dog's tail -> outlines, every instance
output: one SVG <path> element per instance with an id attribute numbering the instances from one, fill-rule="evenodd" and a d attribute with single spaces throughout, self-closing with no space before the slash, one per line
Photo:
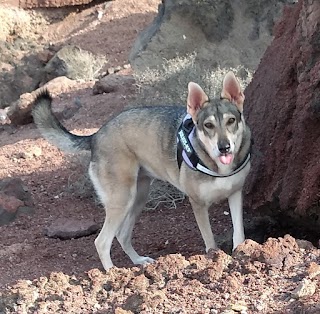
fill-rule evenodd
<path id="1" fill-rule="evenodd" d="M 80 136 L 70 133 L 60 122 L 53 113 L 51 108 L 52 98 L 47 90 L 42 90 L 37 96 L 34 102 L 32 113 L 34 121 L 42 136 L 52 144 L 56 146 L 62 150 L 66 152 L 75 152 L 85 150 L 91 150 L 91 145 L 92 135 L 86 136 Z"/>

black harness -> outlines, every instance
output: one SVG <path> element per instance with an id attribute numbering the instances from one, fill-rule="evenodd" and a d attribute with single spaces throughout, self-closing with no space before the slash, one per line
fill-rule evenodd
<path id="1" fill-rule="evenodd" d="M 208 175 L 218 178 L 229 177 L 241 171 L 247 165 L 250 160 L 250 149 L 242 162 L 238 166 L 235 170 L 228 174 L 224 175 L 220 174 L 209 169 L 205 166 L 198 156 L 193 147 L 191 143 L 191 140 L 194 135 L 195 130 L 195 126 L 191 117 L 188 113 L 180 125 L 178 130 L 177 137 L 177 160 L 179 169 L 180 169 L 183 161 L 188 165 L 188 167 L 196 171 L 199 171 Z"/>

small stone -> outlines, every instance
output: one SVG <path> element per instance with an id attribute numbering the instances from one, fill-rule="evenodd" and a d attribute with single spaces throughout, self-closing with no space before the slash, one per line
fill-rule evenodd
<path id="1" fill-rule="evenodd" d="M 31 196 L 31 195 L 28 191 L 28 189 L 24 184 L 21 179 L 17 178 L 5 178 L 7 179 L 0 180 L 0 189 L 1 193 L 11 196 L 12 196 L 22 201 L 23 201 L 26 206 L 33 206 L 33 202 Z"/>
<path id="2" fill-rule="evenodd" d="M 11 122 L 8 116 L 7 115 L 7 110 L 5 109 L 0 109 L 0 125 L 7 124 L 9 124 Z"/>
<path id="3" fill-rule="evenodd" d="M 113 67 L 111 67 L 107 69 L 107 72 L 110 76 L 110 74 L 114 74 L 115 72 L 115 68 Z"/>
<path id="4" fill-rule="evenodd" d="M 7 212 L 13 213 L 17 212 L 18 208 L 24 205 L 24 202 L 13 196 L 4 194 L 5 193 L 0 192 L 0 207 L 4 208 Z"/>
<path id="5" fill-rule="evenodd" d="M 42 151 L 41 147 L 35 147 L 32 149 L 32 153 L 34 157 L 38 157 L 42 155 Z"/>
<path id="6" fill-rule="evenodd" d="M 77 238 L 90 235 L 98 231 L 99 227 L 93 220 L 89 219 L 74 219 L 58 218 L 51 223 L 45 230 L 46 237 L 55 238 L 59 238 L 64 240 Z"/>
<path id="7" fill-rule="evenodd" d="M 297 299 L 302 298 L 309 297 L 313 295 L 315 293 L 316 289 L 316 283 L 315 283 L 308 279 L 304 278 L 302 281 L 294 291 L 292 291 L 292 296 Z"/>
<path id="8" fill-rule="evenodd" d="M 231 304 L 231 309 L 236 312 L 240 312 L 247 311 L 247 306 L 243 303 L 240 302 L 232 305 Z"/>
<path id="9" fill-rule="evenodd" d="M 256 309 L 259 311 L 263 311 L 265 309 L 264 305 L 260 303 L 261 304 L 257 304 L 256 307 Z"/>
<path id="10" fill-rule="evenodd" d="M 131 88 L 134 86 L 135 80 L 132 76 L 124 76 L 115 74 L 111 74 L 109 75 L 104 77 L 97 81 L 93 87 L 93 94 L 99 94 L 116 92 L 117 91 L 121 88 Z"/>
<path id="11" fill-rule="evenodd" d="M 314 248 L 313 244 L 309 241 L 306 240 L 296 239 L 296 242 L 299 248 L 302 249 L 306 250 L 310 250 Z"/>
<path id="12" fill-rule="evenodd" d="M 144 275 L 139 275 L 135 277 L 134 277 L 130 283 L 129 284 L 129 285 L 132 290 L 145 291 L 147 290 L 150 285 L 149 281 L 148 277 L 147 279 Z"/>
<path id="13" fill-rule="evenodd" d="M 40 61 L 44 64 L 46 64 L 53 56 L 54 55 L 52 51 L 48 50 L 44 50 L 40 52 L 39 52 L 37 56 Z"/>
<path id="14" fill-rule="evenodd" d="M 101 10 L 97 10 L 97 19 L 100 20 L 102 19 L 104 13 L 105 12 Z"/>
<path id="15" fill-rule="evenodd" d="M 226 281 L 229 287 L 232 291 L 238 291 L 240 289 L 241 285 L 241 284 L 237 278 L 237 277 L 233 275 L 230 275 L 226 277 Z"/>
<path id="16" fill-rule="evenodd" d="M 119 307 L 118 306 L 115 310 L 115 314 L 132 314 L 133 312 L 129 310 L 128 311 L 123 309 Z"/>
<path id="17" fill-rule="evenodd" d="M 227 300 L 228 299 L 230 298 L 230 294 L 228 293 L 226 293 L 222 295 L 223 298 Z"/>
<path id="18" fill-rule="evenodd" d="M 142 309 L 142 307 L 144 303 L 144 296 L 140 293 L 137 292 L 127 297 L 127 298 L 124 303 L 123 308 L 128 311 L 130 311 L 134 313 L 140 313 Z"/>
<path id="19" fill-rule="evenodd" d="M 308 273 L 308 277 L 311 279 L 319 275 L 320 273 L 320 265 L 316 264 L 318 263 L 312 262 L 311 262 L 309 267 L 307 271 Z"/>

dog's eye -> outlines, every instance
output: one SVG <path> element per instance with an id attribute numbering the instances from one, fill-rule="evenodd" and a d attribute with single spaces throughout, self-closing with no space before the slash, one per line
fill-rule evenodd
<path id="1" fill-rule="evenodd" d="M 210 129 L 214 129 L 214 124 L 211 122 L 207 122 L 204 124 L 206 128 Z"/>
<path id="2" fill-rule="evenodd" d="M 228 125 L 231 125 L 235 122 L 235 118 L 229 118 L 229 120 L 227 122 Z"/>

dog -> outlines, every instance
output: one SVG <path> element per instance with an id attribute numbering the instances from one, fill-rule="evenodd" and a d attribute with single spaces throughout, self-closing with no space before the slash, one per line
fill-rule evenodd
<path id="1" fill-rule="evenodd" d="M 217 247 L 210 225 L 208 210 L 211 204 L 228 199 L 233 226 L 233 250 L 245 240 L 243 222 L 243 210 L 242 191 L 245 180 L 250 168 L 250 154 L 251 132 L 245 121 L 243 114 L 244 95 L 238 81 L 233 72 L 229 72 L 224 76 L 221 97 L 211 100 L 199 85 L 193 82 L 188 83 L 187 106 L 151 106 L 127 109 L 111 119 L 94 134 L 87 136 L 79 136 L 69 132 L 54 115 L 51 109 L 52 98 L 46 90 L 41 91 L 36 98 L 32 112 L 34 121 L 43 137 L 63 151 L 74 153 L 83 150 L 91 151 L 91 158 L 89 166 L 89 175 L 97 194 L 106 210 L 106 216 L 102 229 L 94 242 L 103 266 L 106 270 L 114 266 L 109 253 L 115 236 L 124 251 L 135 265 L 154 262 L 152 258 L 139 255 L 132 246 L 131 240 L 135 221 L 143 209 L 148 198 L 149 188 L 152 178 L 157 178 L 170 183 L 188 196 L 207 251 Z"/>

